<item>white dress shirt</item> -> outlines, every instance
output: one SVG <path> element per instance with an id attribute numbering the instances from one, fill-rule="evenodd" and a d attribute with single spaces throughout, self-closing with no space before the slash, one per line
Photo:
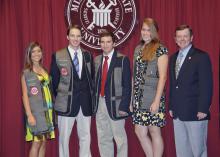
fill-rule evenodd
<path id="1" fill-rule="evenodd" d="M 114 49 L 107 55 L 106 56 L 103 52 L 103 58 L 102 65 L 103 66 L 105 59 L 104 57 L 107 56 L 108 56 L 108 70 L 111 62 L 111 61 L 114 51 Z"/>
<path id="2" fill-rule="evenodd" d="M 189 44 L 187 47 L 181 50 L 179 50 L 179 55 L 180 53 L 184 56 L 183 57 L 181 60 L 180 67 L 180 69 L 189 51 L 192 46 L 192 44 Z"/>

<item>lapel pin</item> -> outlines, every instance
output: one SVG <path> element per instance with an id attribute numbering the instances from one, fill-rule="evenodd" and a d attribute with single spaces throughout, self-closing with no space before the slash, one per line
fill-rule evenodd
<path id="1" fill-rule="evenodd" d="M 191 60 L 191 57 L 189 57 L 189 60 Z"/>

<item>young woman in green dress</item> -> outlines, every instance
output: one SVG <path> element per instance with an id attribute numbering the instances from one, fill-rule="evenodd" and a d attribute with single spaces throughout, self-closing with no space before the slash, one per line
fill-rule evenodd
<path id="1" fill-rule="evenodd" d="M 50 77 L 45 69 L 42 64 L 43 55 L 42 48 L 38 42 L 31 42 L 27 49 L 24 68 L 22 72 L 21 80 L 22 92 L 22 98 L 26 116 L 26 135 L 25 137 L 26 141 L 31 141 L 32 145 L 29 153 L 29 157 L 44 157 L 46 149 L 46 139 L 54 139 L 55 137 L 53 119 L 53 114 L 52 97 L 50 87 Z"/>

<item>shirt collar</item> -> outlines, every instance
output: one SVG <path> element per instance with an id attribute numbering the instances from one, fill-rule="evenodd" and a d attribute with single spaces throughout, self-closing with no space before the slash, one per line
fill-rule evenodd
<path id="1" fill-rule="evenodd" d="M 105 55 L 103 52 L 103 58 L 104 56 L 108 56 L 110 60 L 112 58 L 114 51 L 114 49 L 112 49 L 112 51 L 107 55 Z"/>
<path id="2" fill-rule="evenodd" d="M 75 50 L 70 46 L 68 46 L 68 49 L 71 55 L 72 56 L 76 51 L 79 55 L 81 52 L 80 46 L 77 50 Z"/>
<path id="3" fill-rule="evenodd" d="M 192 46 L 192 44 L 189 44 L 186 48 L 179 50 L 179 54 L 180 53 L 184 56 L 186 56 L 187 55 L 189 51 Z"/>

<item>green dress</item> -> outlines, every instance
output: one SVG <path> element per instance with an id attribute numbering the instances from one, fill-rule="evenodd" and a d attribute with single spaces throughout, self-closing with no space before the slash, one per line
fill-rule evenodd
<path id="1" fill-rule="evenodd" d="M 39 80 L 41 81 L 42 87 L 43 96 L 46 101 L 46 102 L 48 109 L 45 113 L 45 116 L 47 120 L 50 132 L 46 133 L 47 134 L 38 135 L 36 136 L 32 134 L 29 126 L 27 122 L 26 123 L 26 141 L 40 141 L 48 139 L 54 139 L 55 137 L 54 127 L 53 120 L 53 111 L 52 102 L 52 98 L 49 86 L 50 81 L 50 77 L 46 73 L 43 75 L 36 74 Z"/>

